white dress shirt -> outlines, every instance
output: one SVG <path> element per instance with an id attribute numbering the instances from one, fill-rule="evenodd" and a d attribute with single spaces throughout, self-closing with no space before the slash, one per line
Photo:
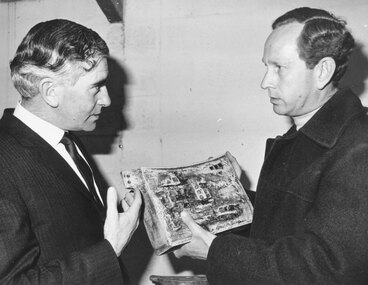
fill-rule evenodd
<path id="1" fill-rule="evenodd" d="M 64 134 L 63 130 L 40 118 L 27 110 L 18 102 L 14 112 L 14 116 L 20 120 L 35 132 L 41 137 L 61 155 L 78 176 L 88 190 L 88 186 L 73 160 L 67 151 L 65 147 L 60 141 Z M 77 150 L 81 157 L 88 163 L 83 155 L 77 145 L 76 146 Z M 97 193 L 102 203 L 103 203 L 102 199 L 98 190 Z M 93 177 L 95 188 L 98 189 L 98 188 Z"/>
<path id="2" fill-rule="evenodd" d="M 297 130 L 298 130 L 306 124 L 320 108 L 313 110 L 313 111 L 303 115 L 295 117 L 293 117 L 293 120 Z"/>

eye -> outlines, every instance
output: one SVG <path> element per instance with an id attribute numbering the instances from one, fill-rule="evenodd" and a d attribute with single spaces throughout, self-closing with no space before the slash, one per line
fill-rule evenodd
<path id="1" fill-rule="evenodd" d="M 91 91 L 92 89 L 92 92 L 96 94 L 100 92 L 100 91 L 103 86 L 104 85 L 97 84 L 93 86 L 92 85 Z"/>
<path id="2" fill-rule="evenodd" d="M 93 91 L 97 93 L 99 93 L 101 89 L 102 88 L 106 86 L 106 80 L 102 80 L 96 83 L 91 86 Z"/>

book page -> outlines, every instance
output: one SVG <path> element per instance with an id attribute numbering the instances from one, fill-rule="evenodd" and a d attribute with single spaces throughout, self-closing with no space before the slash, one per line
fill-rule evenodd
<path id="1" fill-rule="evenodd" d="M 187 166 L 170 168 L 150 167 L 143 167 L 138 171 L 123 172 L 124 184 L 133 187 L 140 187 L 146 206 L 144 219 L 149 238 L 157 239 L 156 235 L 159 230 L 151 227 L 162 227 L 159 239 L 166 239 L 167 245 L 174 246 L 189 241 L 191 236 L 190 231 L 180 218 L 180 213 L 184 210 L 188 211 L 197 223 L 210 232 L 215 234 L 251 223 L 253 214 L 253 208 L 235 172 L 230 160 L 226 154 L 216 158 Z M 152 234 L 152 230 L 157 232 Z"/>

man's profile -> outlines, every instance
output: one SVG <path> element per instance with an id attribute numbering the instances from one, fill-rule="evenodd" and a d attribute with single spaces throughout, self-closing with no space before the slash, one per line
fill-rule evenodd
<path id="1" fill-rule="evenodd" d="M 368 248 L 367 244 L 368 236 L 368 197 L 367 193 L 368 179 L 368 125 L 367 108 L 363 107 L 358 97 L 349 89 L 340 88 L 338 83 L 346 70 L 350 53 L 354 46 L 354 39 L 343 20 L 324 10 L 302 7 L 290 11 L 276 19 L 272 26 L 272 31 L 266 41 L 262 60 L 267 70 L 260 86 L 267 91 L 270 102 L 276 114 L 290 117 L 295 125 L 283 135 L 267 141 L 265 157 L 258 183 L 254 209 L 254 217 L 249 237 L 243 237 L 232 234 L 217 237 L 202 229 L 185 212 L 182 217 L 192 231 L 193 240 L 176 251 L 176 257 L 188 256 L 207 260 L 207 276 L 210 284 L 368 284 Z"/>
<path id="2" fill-rule="evenodd" d="M 90 157 L 72 131 L 92 131 L 95 127 L 103 108 L 109 106 L 111 102 L 106 88 L 108 73 L 107 59 L 109 50 L 104 40 L 94 31 L 69 20 L 57 19 L 36 24 L 22 40 L 10 65 L 12 81 L 22 98 L 14 109 L 6 109 L 0 123 L 0 284 L 122 284 L 123 278 L 120 256 L 138 225 L 141 198 L 139 192 L 127 195 L 122 205 L 124 212 L 119 214 L 116 190 L 112 187 L 108 188 L 99 177 L 98 172 L 94 167 Z"/>

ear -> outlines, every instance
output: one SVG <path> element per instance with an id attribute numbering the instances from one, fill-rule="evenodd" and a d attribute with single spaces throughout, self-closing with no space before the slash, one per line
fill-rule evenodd
<path id="1" fill-rule="evenodd" d="M 50 78 L 45 78 L 40 81 L 39 88 L 42 99 L 50 106 L 54 108 L 56 108 L 58 106 L 59 102 L 58 95 L 56 91 L 55 84 L 55 82 Z"/>
<path id="2" fill-rule="evenodd" d="M 333 58 L 329 57 L 325 57 L 324 59 L 323 57 L 315 67 L 316 77 L 317 88 L 321 90 L 325 88 L 327 84 L 329 84 L 334 73 L 336 68 L 336 64 Z"/>

